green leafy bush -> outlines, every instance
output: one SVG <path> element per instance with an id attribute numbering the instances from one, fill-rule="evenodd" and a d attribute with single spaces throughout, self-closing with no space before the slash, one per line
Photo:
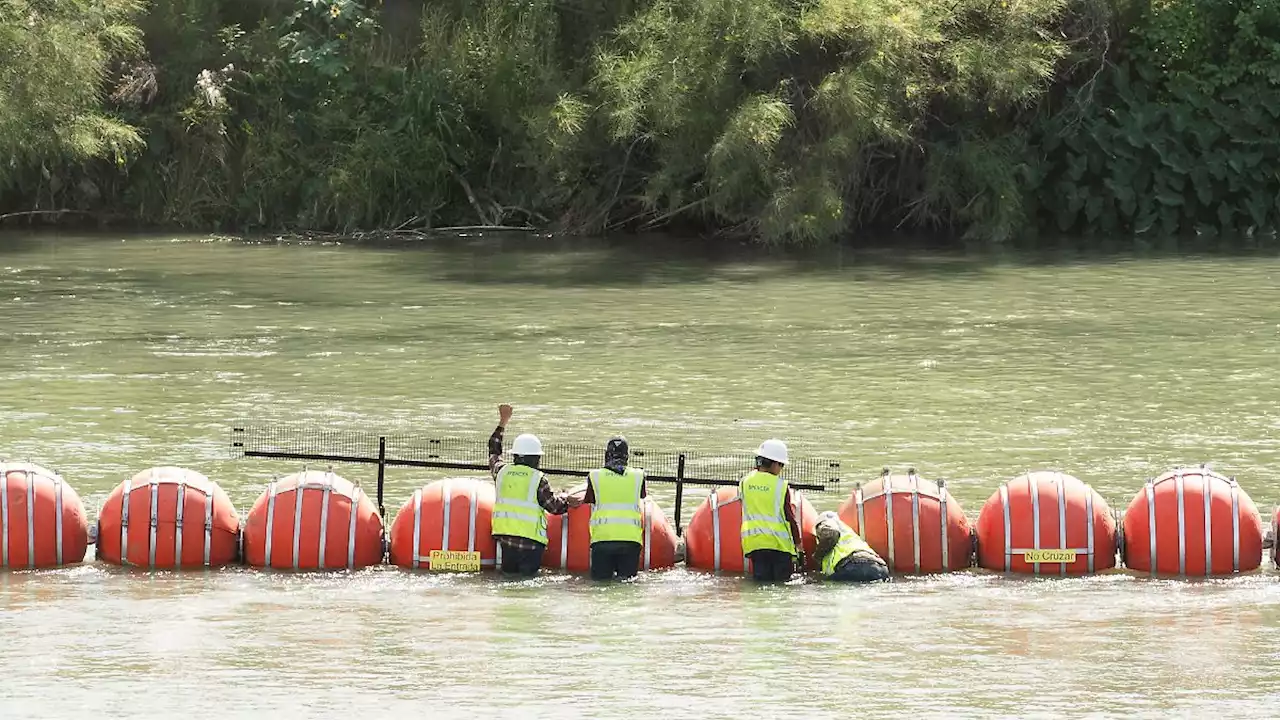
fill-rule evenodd
<path id="1" fill-rule="evenodd" d="M 1280 218 L 1280 5 L 1279 1 L 1244 2 L 1240 0 L 1176 0 L 1151 4 L 1133 32 L 1127 52 L 1092 85 L 1074 90 L 1070 107 L 1045 123 L 1043 145 L 1048 161 L 1037 183 L 1042 189 L 1042 202 L 1059 230 L 1095 234 L 1235 234 L 1274 230 Z"/>

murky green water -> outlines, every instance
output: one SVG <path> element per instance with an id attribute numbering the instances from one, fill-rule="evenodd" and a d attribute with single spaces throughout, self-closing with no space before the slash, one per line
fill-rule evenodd
<path id="1" fill-rule="evenodd" d="M 85 239 L 0 237 L 0 456 L 38 462 L 64 473 L 94 513 L 107 492 L 126 476 L 155 464 L 189 465 L 221 483 L 243 515 L 271 475 L 297 466 L 229 457 L 228 429 L 236 419 L 285 419 L 488 436 L 498 400 L 517 405 L 515 430 L 534 430 L 549 441 L 602 441 L 618 430 L 645 446 L 747 451 L 776 433 L 798 452 L 839 456 L 849 477 L 871 478 L 886 464 L 944 478 L 972 517 L 1001 481 L 1030 468 L 1056 467 L 1088 481 L 1119 511 L 1147 478 L 1175 464 L 1208 461 L 1240 481 L 1266 514 L 1280 501 L 1280 262 L 1273 258 L 1162 259 L 1036 264 L 827 256 L 802 260 L 669 256 L 666 248 L 540 243 L 527 238 L 460 242 L 432 250 L 263 245 L 157 238 Z M 1267 562 L 1261 574 L 1215 582 L 1154 581 L 1121 573 L 1077 580 L 1018 580 L 975 572 L 868 587 L 765 587 L 678 569 L 617 587 L 552 574 L 532 583 L 416 575 L 386 568 L 330 576 L 269 574 L 236 569 L 183 574 L 119 571 L 91 562 L 61 571 L 0 573 L 0 717 L 182 717 L 215 709 L 224 717 L 815 717 L 1198 716 L 1271 717 L 1280 705 L 1280 575 Z M 397 470 L 388 478 L 388 512 L 436 473 Z M 368 469 L 337 468 L 370 488 Z M 839 503 L 831 496 L 813 498 L 821 510 Z"/>

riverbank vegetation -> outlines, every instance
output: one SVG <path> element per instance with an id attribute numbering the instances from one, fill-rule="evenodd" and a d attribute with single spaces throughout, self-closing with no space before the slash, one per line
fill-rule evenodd
<path id="1" fill-rule="evenodd" d="M 688 0 L 223 0 L 0 0 L 0 215 L 13 222 L 85 220 L 238 232 L 401 230 L 467 225 L 532 227 L 574 233 L 689 227 L 773 243 L 817 243 L 910 230 L 1000 244 L 1057 232 L 1103 235 L 1269 233 L 1280 209 L 1280 0 Z"/>

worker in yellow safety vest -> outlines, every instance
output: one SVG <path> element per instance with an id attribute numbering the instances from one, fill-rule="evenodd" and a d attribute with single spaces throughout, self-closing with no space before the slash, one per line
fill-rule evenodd
<path id="1" fill-rule="evenodd" d="M 803 568 L 802 543 L 789 485 L 780 475 L 788 460 L 787 446 L 780 439 L 769 439 L 760 444 L 756 452 L 755 463 L 756 469 L 738 482 L 742 506 L 741 541 L 743 554 L 751 561 L 753 578 L 758 581 L 789 580 L 796 567 L 796 560 Z"/>
<path id="2" fill-rule="evenodd" d="M 820 514 L 815 530 L 817 541 L 815 555 L 820 561 L 821 573 L 824 578 L 835 581 L 854 582 L 871 582 L 889 579 L 889 571 L 885 562 L 863 539 L 833 511 L 827 511 Z"/>
<path id="3" fill-rule="evenodd" d="M 644 470 L 629 466 L 629 446 L 625 437 L 617 436 L 608 441 L 605 450 L 603 467 L 588 473 L 588 486 L 583 502 L 592 506 L 590 525 L 590 575 L 594 580 L 629 579 L 637 574 L 644 535 L 643 528 L 644 514 L 642 505 L 647 494 Z"/>
<path id="4" fill-rule="evenodd" d="M 501 557 L 500 568 L 504 575 L 536 576 L 548 541 L 546 513 L 561 515 L 581 503 L 581 499 L 563 494 L 554 494 L 544 474 L 538 469 L 543 451 L 540 439 L 534 434 L 521 434 L 514 441 L 512 448 L 513 461 L 509 463 L 501 461 L 504 430 L 513 413 L 511 405 L 503 404 L 499 406 L 500 423 L 488 439 L 489 465 L 497 489 L 492 514 L 492 534 L 498 544 Z"/>

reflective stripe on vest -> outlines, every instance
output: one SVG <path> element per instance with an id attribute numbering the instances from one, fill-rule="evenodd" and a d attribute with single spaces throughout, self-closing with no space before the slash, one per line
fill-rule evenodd
<path id="1" fill-rule="evenodd" d="M 745 476 L 740 482 L 740 492 L 743 502 L 743 511 L 741 529 L 742 553 L 746 554 L 763 549 L 775 550 L 795 554 L 795 547 L 783 506 L 788 483 L 777 476 L 757 470 Z"/>
<path id="2" fill-rule="evenodd" d="M 495 481 L 496 489 L 496 499 L 492 514 L 492 534 L 522 537 L 544 544 L 548 543 L 546 514 L 536 501 L 538 488 L 542 475 L 538 470 L 522 465 L 506 464 L 501 468 Z"/>
<path id="3" fill-rule="evenodd" d="M 643 470 L 627 467 L 624 474 L 619 474 L 607 468 L 592 470 L 588 477 L 594 491 L 595 503 L 592 507 L 590 526 L 590 543 L 606 541 L 625 541 L 641 544 L 643 540 L 643 517 L 640 494 L 644 476 Z"/>
<path id="4" fill-rule="evenodd" d="M 864 540 L 847 525 L 841 522 L 839 526 L 841 535 L 837 543 L 827 554 L 823 559 L 821 569 L 822 574 L 829 577 L 834 574 L 838 564 L 847 557 L 855 552 L 874 552 Z"/>

